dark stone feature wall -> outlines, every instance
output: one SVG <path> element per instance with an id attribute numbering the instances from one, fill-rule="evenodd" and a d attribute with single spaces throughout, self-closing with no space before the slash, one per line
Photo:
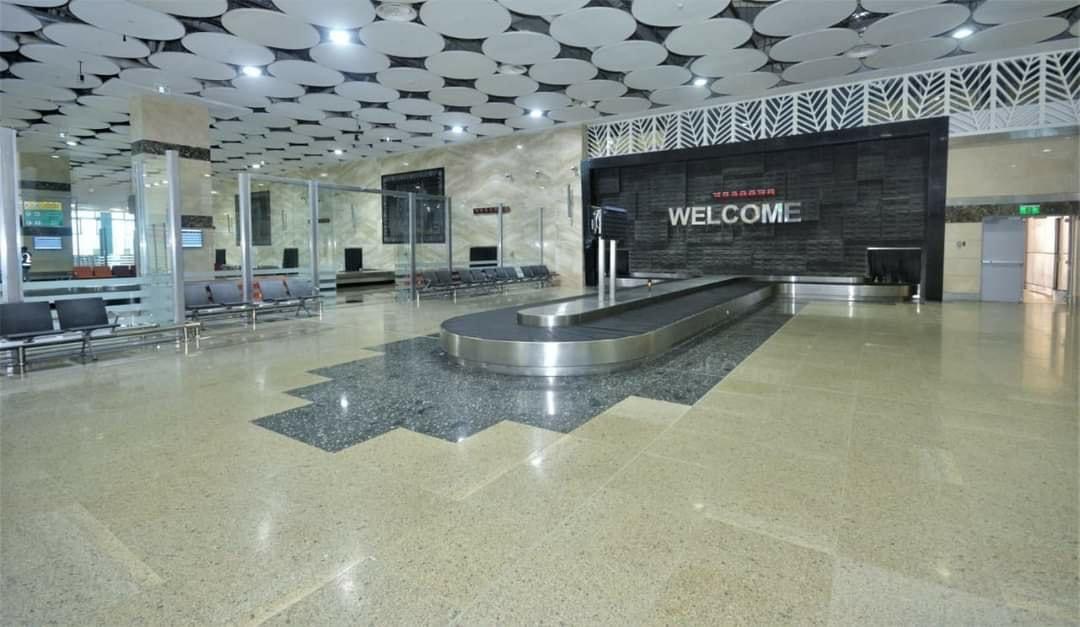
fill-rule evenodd
<path id="1" fill-rule="evenodd" d="M 131 144 L 132 155 L 146 154 L 155 155 L 165 155 L 166 151 L 170 150 L 174 150 L 178 152 L 179 157 L 187 159 L 202 161 L 211 161 L 211 153 L 209 148 L 167 143 L 151 140 L 138 140 Z"/>
<path id="2" fill-rule="evenodd" d="M 30 190 L 47 191 L 70 192 L 71 188 L 70 183 L 66 183 L 24 179 L 20 179 L 20 188 Z"/>
<path id="3" fill-rule="evenodd" d="M 692 274 L 748 274 L 865 275 L 867 247 L 922 247 L 929 258 L 930 272 L 924 266 L 924 294 L 933 299 L 933 282 L 940 286 L 943 238 L 943 213 L 948 121 L 941 119 L 861 128 L 813 135 L 589 160 L 583 163 L 583 187 L 588 205 L 611 205 L 627 209 L 634 218 L 633 240 L 620 246 L 629 252 L 631 272 L 686 272 Z M 668 208 L 711 205 L 716 213 L 727 203 L 740 205 L 758 200 L 714 200 L 712 192 L 774 188 L 776 196 L 765 201 L 802 202 L 802 223 L 755 225 L 670 226 Z M 595 258 L 586 253 L 586 276 L 595 284 Z"/>
<path id="4" fill-rule="evenodd" d="M 946 222 L 956 223 L 981 222 L 984 217 L 1005 216 L 1018 216 L 1019 203 L 1003 204 L 953 205 L 946 208 Z M 1040 216 L 1061 216 L 1080 215 L 1080 201 L 1051 201 L 1045 202 L 1023 203 L 1025 204 L 1040 204 Z"/>

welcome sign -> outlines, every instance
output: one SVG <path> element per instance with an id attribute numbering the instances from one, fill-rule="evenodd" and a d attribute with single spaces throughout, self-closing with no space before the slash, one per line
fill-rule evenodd
<path id="1" fill-rule="evenodd" d="M 668 209 L 669 218 L 671 226 L 685 226 L 778 224 L 802 222 L 801 202 L 782 201 L 766 202 L 737 202 L 744 199 L 751 200 L 776 197 L 775 188 L 756 189 L 715 192 L 711 195 L 716 199 L 732 201 L 728 204 L 715 207 L 710 205 L 702 206 L 672 207 Z"/>

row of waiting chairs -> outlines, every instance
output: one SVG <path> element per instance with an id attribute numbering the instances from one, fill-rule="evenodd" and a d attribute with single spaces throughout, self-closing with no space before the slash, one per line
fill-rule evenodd
<path id="1" fill-rule="evenodd" d="M 50 302 L 44 301 L 0 304 L 0 349 L 11 351 L 17 355 L 16 363 L 21 370 L 25 368 L 25 352 L 27 348 L 77 343 L 81 344 L 81 357 L 93 356 L 91 342 L 94 333 L 100 331 L 111 332 L 120 326 L 116 318 L 110 319 L 103 299 L 99 296 L 55 301 L 55 306 L 59 328 L 55 327 Z"/>
<path id="2" fill-rule="evenodd" d="M 186 283 L 184 287 L 185 307 L 189 317 L 194 321 L 202 317 L 224 315 L 241 315 L 250 316 L 253 322 L 258 312 L 289 310 L 295 310 L 295 316 L 302 312 L 311 315 L 308 305 L 313 302 L 319 304 L 321 314 L 321 301 L 317 290 L 310 280 L 290 278 L 257 281 L 254 285 L 261 295 L 259 301 L 248 301 L 244 299 L 241 287 L 236 282 L 224 281 Z"/>
<path id="3" fill-rule="evenodd" d="M 464 269 L 453 271 L 446 269 L 422 271 L 422 279 L 417 282 L 418 294 L 422 293 L 453 292 L 471 290 L 488 292 L 495 291 L 514 284 L 531 284 L 542 287 L 550 283 L 552 275 L 546 265 L 516 267 L 499 267 L 476 269 Z"/>

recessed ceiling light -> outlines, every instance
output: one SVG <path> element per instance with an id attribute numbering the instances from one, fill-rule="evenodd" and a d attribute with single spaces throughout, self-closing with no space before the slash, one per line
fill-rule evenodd
<path id="1" fill-rule="evenodd" d="M 1049 153 L 1053 152 L 1053 149 L 1049 148 L 1046 148 L 1042 149 L 1043 154 L 1044 153 Z"/>
<path id="2" fill-rule="evenodd" d="M 962 39 L 966 38 L 970 36 L 975 32 L 973 28 L 965 26 L 960 28 L 953 32 L 951 36 L 956 39 Z"/>
<path id="3" fill-rule="evenodd" d="M 407 162 L 408 161 L 404 162 L 403 163 L 404 166 L 408 166 L 410 164 Z"/>
<path id="4" fill-rule="evenodd" d="M 703 78 L 697 78 L 693 81 L 693 85 L 696 87 L 704 87 L 707 83 L 707 79 Z"/>
<path id="5" fill-rule="evenodd" d="M 543 116 L 543 111 L 538 109 L 533 109 L 529 112 L 529 116 L 532 118 L 539 118 Z"/>
<path id="6" fill-rule="evenodd" d="M 263 166 L 259 163 L 254 163 L 250 165 L 252 169 L 259 169 Z"/>
<path id="7" fill-rule="evenodd" d="M 242 69 L 243 75 L 251 77 L 258 77 L 263 75 L 263 71 L 260 67 L 252 66 L 244 66 Z"/>
<path id="8" fill-rule="evenodd" d="M 523 74 L 527 71 L 526 67 L 522 65 L 504 63 L 499 65 L 498 72 L 502 74 L 510 74 L 514 75 Z"/>
<path id="9" fill-rule="evenodd" d="M 346 44 L 352 42 L 352 32 L 345 30 L 340 30 L 336 29 L 329 32 L 329 39 L 332 43 L 339 44 Z"/>
<path id="10" fill-rule="evenodd" d="M 523 145 L 517 143 L 516 148 L 519 150 L 523 149 Z"/>
<path id="11" fill-rule="evenodd" d="M 846 52 L 845 56 L 855 59 L 864 59 L 872 56 L 882 49 L 878 46 L 867 43 L 862 43 L 853 47 Z"/>
<path id="12" fill-rule="evenodd" d="M 167 91 L 167 87 L 164 85 L 157 85 L 157 92 L 160 94 L 166 94 L 168 90 Z"/>
<path id="13" fill-rule="evenodd" d="M 457 133 L 462 133 L 464 129 L 460 126 L 453 126 L 451 130 L 452 132 Z"/>
<path id="14" fill-rule="evenodd" d="M 328 176 L 328 173 L 324 172 L 322 172 L 321 174 L 320 172 L 320 177 L 322 177 L 324 178 Z"/>
<path id="15" fill-rule="evenodd" d="M 343 149 L 337 148 L 333 150 L 333 154 L 339 156 L 343 155 L 344 152 Z"/>
<path id="16" fill-rule="evenodd" d="M 385 2 L 378 5 L 375 10 L 376 14 L 384 20 L 392 21 L 405 22 L 410 21 L 416 18 L 417 14 L 416 10 L 408 5 L 395 2 Z"/>
<path id="17" fill-rule="evenodd" d="M 49 156 L 54 159 L 59 159 L 60 157 L 60 155 L 54 154 L 53 154 Z"/>
<path id="18" fill-rule="evenodd" d="M 68 140 L 64 143 L 69 146 L 73 146 L 73 147 L 78 145 L 78 142 L 73 140 Z"/>

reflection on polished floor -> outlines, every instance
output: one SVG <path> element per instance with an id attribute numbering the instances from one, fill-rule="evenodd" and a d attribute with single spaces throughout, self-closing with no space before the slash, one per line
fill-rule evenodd
<path id="1" fill-rule="evenodd" d="M 943 306 L 808 304 L 694 403 L 629 396 L 567 433 L 504 419 L 457 441 L 398 427 L 332 453 L 252 422 L 309 403 L 285 391 L 331 381 L 312 371 L 379 357 L 378 347 L 431 334 L 449 316 L 508 303 L 494 298 L 412 307 L 388 303 L 336 307 L 323 322 L 304 320 L 260 325 L 259 331 L 213 331 L 200 352 L 186 356 L 145 350 L 86 366 L 40 370 L 25 380 L 0 380 L 0 622 L 7 624 L 535 624 L 1076 624 L 1080 617 L 1078 579 L 1078 408 L 1077 321 L 1053 306 L 958 303 Z M 425 381 L 387 371 L 386 394 L 424 391 Z M 678 368 L 653 384 L 678 386 Z M 550 290 L 529 295 L 537 299 L 560 294 Z"/>

